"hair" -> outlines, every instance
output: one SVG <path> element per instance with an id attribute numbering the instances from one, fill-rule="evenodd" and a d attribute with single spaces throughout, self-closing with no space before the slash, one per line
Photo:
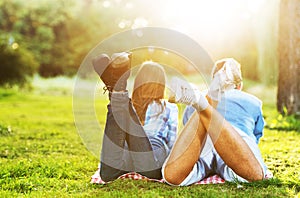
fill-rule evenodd
<path id="1" fill-rule="evenodd" d="M 224 68 L 225 69 L 227 74 L 230 74 L 227 79 L 226 78 L 227 83 L 232 84 L 237 88 L 241 86 L 242 86 L 242 79 L 241 66 L 235 59 L 231 58 L 226 58 L 216 61 L 215 63 L 212 70 L 212 78 L 214 78 L 214 75 L 220 70 Z"/>
<path id="2" fill-rule="evenodd" d="M 150 104 L 154 101 L 161 105 L 162 112 L 165 109 L 160 100 L 164 98 L 165 87 L 166 81 L 166 76 L 164 68 L 160 64 L 153 62 L 147 61 L 142 64 L 136 76 L 134 83 L 134 88 L 132 98 L 133 105 L 140 120 L 143 126 L 145 119 L 145 115 L 149 104 Z"/>

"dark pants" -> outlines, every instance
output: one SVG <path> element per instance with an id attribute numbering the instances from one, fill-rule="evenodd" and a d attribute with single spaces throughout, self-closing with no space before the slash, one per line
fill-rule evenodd
<path id="1" fill-rule="evenodd" d="M 137 115 L 128 96 L 128 92 L 122 93 L 112 93 L 110 97 L 110 104 L 107 106 L 108 110 L 103 140 L 101 155 L 100 177 L 105 181 L 110 181 L 117 178 L 124 173 L 133 172 L 139 173 L 149 178 L 158 179 L 162 179 L 161 168 L 163 163 L 167 156 L 167 152 L 161 140 L 154 137 L 148 137 L 140 123 Z"/>

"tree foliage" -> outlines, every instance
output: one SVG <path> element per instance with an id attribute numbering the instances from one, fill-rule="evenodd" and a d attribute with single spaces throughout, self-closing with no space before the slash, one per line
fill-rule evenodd
<path id="1" fill-rule="evenodd" d="M 33 55 L 29 51 L 22 47 L 19 47 L 17 43 L 13 43 L 10 45 L 6 43 L 0 42 L 0 58 L 1 62 L 0 79 L 0 85 L 6 85 L 11 86 L 16 84 L 25 85 L 28 81 L 29 78 L 35 73 L 38 66 L 38 64 Z"/>
<path id="2" fill-rule="evenodd" d="M 266 68 L 272 73 L 273 79 L 277 72 L 274 68 L 276 67 L 273 50 L 269 56 L 265 56 L 270 50 L 263 49 L 258 47 L 273 41 L 273 37 L 268 37 L 269 32 L 265 31 L 263 35 L 259 41 L 260 45 L 256 44 L 256 35 L 260 34 L 260 30 L 268 20 L 256 19 L 254 23 L 261 20 L 262 22 L 260 26 L 256 28 L 257 32 L 253 32 L 253 28 L 249 21 L 240 24 L 240 26 L 229 26 L 238 29 L 238 36 L 227 38 L 225 33 L 231 32 L 226 29 L 214 29 L 219 32 L 214 37 L 205 32 L 207 29 L 201 26 L 195 18 L 185 19 L 191 21 L 166 20 L 167 13 L 170 2 L 155 0 L 151 1 L 129 0 L 31 0 L 25 1 L 21 0 L 0 0 L 0 35 L 11 35 L 7 38 L 12 38 L 21 48 L 31 53 L 38 64 L 38 71 L 40 75 L 48 77 L 60 75 L 74 75 L 87 53 L 100 42 L 115 33 L 133 28 L 148 26 L 164 27 L 171 28 L 182 25 L 182 23 L 193 24 L 193 30 L 192 37 L 202 45 L 207 39 L 206 50 L 212 54 L 212 58 L 216 59 L 230 56 L 235 58 L 242 63 L 243 71 L 243 75 L 254 80 L 266 79 L 270 76 L 262 75 L 262 78 L 259 73 Z M 164 9 L 156 9 L 158 8 L 165 7 Z M 239 15 L 234 15 L 236 19 Z M 265 42 L 265 38 L 269 39 Z M 271 49 L 267 45 L 266 48 Z M 5 40 L 6 43 L 10 41 Z M 182 2 L 183 5 L 187 4 Z"/>
<path id="3" fill-rule="evenodd" d="M 94 20 L 101 18 L 96 12 L 90 4 L 90 0 L 79 3 L 75 0 L 56 0 L 55 2 L 48 0 L 43 1 L 33 0 L 28 1 L 12 0 L 0 0 L 0 34 L 10 34 L 17 43 L 23 43 L 22 47 L 31 52 L 39 64 L 39 68 L 38 72 L 43 76 L 74 75 L 82 60 L 89 50 L 93 47 L 100 41 L 104 31 L 99 31 L 99 27 L 104 26 L 104 21 L 100 20 Z M 109 31 L 109 25 L 105 25 L 106 30 L 104 34 L 110 34 L 114 31 Z"/>

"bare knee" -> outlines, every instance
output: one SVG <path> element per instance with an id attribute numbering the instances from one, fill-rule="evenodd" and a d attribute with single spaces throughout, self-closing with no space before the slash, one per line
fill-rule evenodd
<path id="1" fill-rule="evenodd" d="M 249 169 L 242 177 L 248 181 L 250 182 L 259 181 L 263 180 L 264 179 L 264 175 L 263 170 L 261 166 L 256 166 L 258 167 L 252 167 L 252 169 Z"/>
<path id="2" fill-rule="evenodd" d="M 260 181 L 264 179 L 264 175 L 263 171 L 261 167 L 260 166 L 258 171 L 257 169 L 251 176 L 249 180 L 250 181 Z"/>
<path id="3" fill-rule="evenodd" d="M 185 178 L 186 177 L 183 177 L 181 173 L 175 168 L 169 165 L 168 165 L 163 169 L 164 173 L 164 178 L 166 181 L 168 183 L 172 185 L 180 185 Z"/>

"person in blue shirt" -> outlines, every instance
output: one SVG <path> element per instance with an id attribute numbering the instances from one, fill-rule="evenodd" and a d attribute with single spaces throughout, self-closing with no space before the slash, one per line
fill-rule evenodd
<path id="1" fill-rule="evenodd" d="M 107 182 L 116 179 L 123 174 L 130 172 L 137 172 L 149 178 L 158 179 L 162 179 L 161 168 L 170 151 L 176 139 L 178 119 L 178 109 L 176 105 L 164 100 L 164 96 L 166 80 L 165 72 L 163 67 L 157 63 L 151 62 L 146 62 L 142 64 L 135 78 L 132 99 L 129 98 L 127 88 L 127 80 L 130 75 L 132 53 L 122 52 L 120 53 L 115 53 L 110 57 L 106 54 L 100 54 L 91 61 L 95 70 L 105 85 L 105 89 L 109 90 L 109 98 L 110 102 L 107 107 L 108 109 L 101 152 L 100 171 L 100 175 L 103 181 Z"/>
<path id="2" fill-rule="evenodd" d="M 185 125 L 174 145 L 169 157 L 164 164 L 162 170 L 163 176 L 167 183 L 174 185 L 184 186 L 192 184 L 214 174 L 217 174 L 227 181 L 236 181 L 245 182 L 265 179 L 267 168 L 262 159 L 260 151 L 257 145 L 262 134 L 264 125 L 264 121 L 262 115 L 262 102 L 254 96 L 242 91 L 242 77 L 239 63 L 230 57 L 216 62 L 212 71 L 212 81 L 206 97 L 197 90 L 192 87 L 186 82 L 180 79 L 175 79 L 171 85 L 171 89 L 173 93 L 170 97 L 171 102 L 182 103 L 192 106 L 186 109 L 183 118 Z"/>

